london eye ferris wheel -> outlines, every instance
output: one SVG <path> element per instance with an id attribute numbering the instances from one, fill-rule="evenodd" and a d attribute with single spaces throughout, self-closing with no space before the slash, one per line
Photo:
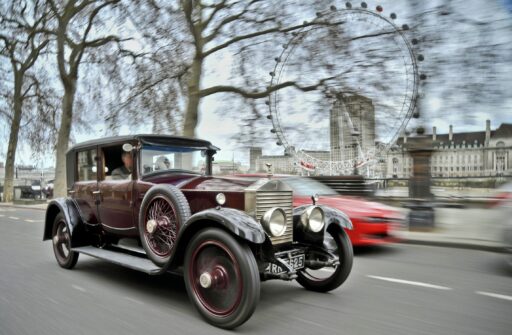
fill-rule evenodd
<path id="1" fill-rule="evenodd" d="M 364 168 L 368 173 L 384 155 L 404 131 L 409 121 L 415 114 L 419 82 L 426 77 L 418 73 L 417 60 L 422 61 L 424 56 L 415 54 L 413 46 L 418 43 L 416 39 L 409 40 L 406 35 L 409 29 L 407 25 L 398 26 L 395 22 L 397 15 L 393 12 L 388 17 L 383 14 L 383 8 L 378 6 L 372 11 L 364 1 L 358 8 L 347 2 L 344 8 L 338 9 L 333 6 L 327 11 L 317 14 L 315 19 L 299 31 L 293 33 L 288 42 L 284 44 L 282 52 L 275 60 L 275 67 L 270 73 L 272 86 L 288 82 L 300 83 L 273 92 L 268 99 L 269 117 L 272 123 L 271 132 L 277 136 L 277 144 L 284 147 L 286 152 L 294 156 L 297 163 L 301 168 L 321 174 L 350 174 L 356 169 Z"/>

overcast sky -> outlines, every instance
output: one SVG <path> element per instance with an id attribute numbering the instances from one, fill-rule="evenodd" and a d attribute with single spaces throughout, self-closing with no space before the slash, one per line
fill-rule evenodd
<path id="1" fill-rule="evenodd" d="M 457 110 L 446 110 L 441 93 L 444 85 L 452 85 L 449 81 L 441 84 L 424 97 L 423 112 L 426 117 L 420 121 L 429 128 L 434 124 L 437 128 L 438 133 L 448 132 L 449 125 L 453 123 L 454 131 L 478 131 L 484 129 L 486 118 L 491 120 L 493 129 L 503 122 L 512 123 L 512 95 L 502 101 L 492 101 L 492 104 L 466 105 L 462 108 Z M 234 156 L 236 160 L 248 163 L 248 150 L 232 139 L 239 129 L 238 123 L 231 118 L 226 117 L 221 111 L 226 108 L 225 97 L 210 96 L 202 100 L 200 122 L 197 131 L 198 137 L 209 140 L 222 149 L 217 158 L 229 160 Z M 457 15 L 481 21 L 498 20 L 512 20 L 512 0 L 474 0 L 460 1 L 456 0 Z M 409 5 L 407 0 L 378 1 L 384 8 L 383 14 L 388 16 L 392 12 L 397 13 L 399 17 L 396 23 L 411 23 L 406 21 Z M 204 78 L 204 85 L 221 82 L 229 77 L 230 71 L 230 60 L 228 56 L 223 62 L 216 61 L 216 65 L 219 70 L 212 76 Z M 108 135 L 107 127 L 100 123 L 95 126 L 94 132 L 82 133 L 75 133 L 75 138 L 78 142 Z M 508 64 L 501 69 L 497 85 L 512 90 L 512 64 Z M 18 164 L 30 164 L 32 161 L 29 148 L 21 145 Z M 282 148 L 275 145 L 276 139 L 272 139 L 264 148 L 264 153 L 282 153 Z M 53 154 L 49 154 L 38 160 L 38 165 L 48 166 L 53 164 Z M 121 135 L 133 132 L 127 127 L 121 127 Z M 454 47 L 461 42 L 458 35 L 454 33 Z M 137 131 L 149 133 L 151 129 L 149 125 L 147 129 L 141 128 Z M 0 131 L 7 132 L 7 125 L 2 125 Z M 261 122 L 268 122 L 268 130 L 272 127 L 270 121 L 265 119 Z M 432 1 L 424 6 L 433 6 L 438 1 Z M 478 84 L 487 85 L 483 78 Z M 370 7 L 378 4 L 367 1 Z M 508 36 L 500 36 L 510 40 L 511 32 Z M 3 161 L 6 148 L 2 148 Z M 424 53 L 428 58 L 428 49 Z"/>

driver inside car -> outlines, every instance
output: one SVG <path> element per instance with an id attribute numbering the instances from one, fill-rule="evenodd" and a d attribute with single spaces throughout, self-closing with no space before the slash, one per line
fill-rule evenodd
<path id="1" fill-rule="evenodd" d="M 121 157 L 124 165 L 113 170 L 111 175 L 114 180 L 130 179 L 131 173 L 132 173 L 133 161 L 132 157 L 131 152 L 123 152 Z"/>

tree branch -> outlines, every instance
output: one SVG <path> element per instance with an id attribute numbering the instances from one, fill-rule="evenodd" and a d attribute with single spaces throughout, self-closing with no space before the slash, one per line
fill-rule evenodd
<path id="1" fill-rule="evenodd" d="M 258 99 L 266 97 L 271 93 L 287 87 L 294 87 L 298 89 L 303 92 L 306 92 L 315 90 L 322 86 L 327 81 L 337 77 L 333 76 L 332 77 L 324 78 L 319 81 L 315 85 L 301 86 L 294 81 L 289 81 L 280 83 L 277 85 L 267 87 L 267 89 L 263 91 L 257 92 L 249 92 L 240 88 L 232 86 L 226 86 L 222 85 L 210 87 L 211 88 L 202 89 L 199 93 L 200 97 L 205 97 L 214 94 L 223 92 L 224 93 L 234 93 L 239 95 L 245 98 L 254 99 Z"/>
<path id="2" fill-rule="evenodd" d="M 228 17 L 227 17 L 218 24 L 212 31 L 209 35 L 204 38 L 205 39 L 205 43 L 207 43 L 214 39 L 218 34 L 221 29 L 226 25 L 239 19 L 245 14 L 249 11 L 249 9 L 253 4 L 258 2 L 262 0 L 252 0 L 246 5 L 242 11 L 237 14 L 232 15 Z M 222 7 L 225 9 L 233 6 L 235 4 L 231 4 L 231 5 Z M 204 27 L 205 29 L 210 22 L 207 22 L 209 23 L 203 25 L 203 29 Z"/>
<path id="3" fill-rule="evenodd" d="M 244 40 L 253 38 L 255 37 L 273 33 L 284 33 L 293 31 L 307 27 L 325 24 L 329 24 L 329 23 L 313 21 L 314 22 L 306 22 L 302 24 L 289 27 L 284 29 L 278 26 L 264 30 L 255 32 L 248 34 L 234 37 L 234 38 L 212 48 L 204 52 L 202 56 L 206 57 L 233 44 Z"/>

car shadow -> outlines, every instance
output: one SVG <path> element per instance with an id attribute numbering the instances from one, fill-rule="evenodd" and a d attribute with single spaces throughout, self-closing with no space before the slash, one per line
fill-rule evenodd
<path id="1" fill-rule="evenodd" d="M 167 304 L 172 303 L 173 307 L 178 308 L 185 313 L 196 314 L 198 319 L 202 319 L 194 308 L 188 297 L 183 277 L 176 274 L 167 273 L 154 276 L 118 265 L 95 259 L 88 258 L 86 259 L 80 259 L 73 271 L 82 277 L 87 278 L 101 285 L 114 285 L 119 288 L 130 290 L 146 297 L 152 301 L 157 301 L 163 304 Z M 313 293 L 306 290 L 294 281 L 290 282 L 277 280 L 269 280 L 261 283 L 260 300 L 258 306 L 264 310 L 274 307 L 279 308 L 275 301 L 288 301 L 294 298 L 306 297 Z"/>
<path id="2" fill-rule="evenodd" d="M 193 313 L 193 306 L 189 303 L 183 278 L 180 276 L 169 273 L 158 275 L 151 275 L 104 261 L 95 259 L 80 259 L 73 271 L 79 273 L 82 277 L 89 278 L 97 283 L 106 282 L 113 283 L 118 287 L 122 287 L 126 289 L 132 290 L 138 294 L 142 293 L 152 299 L 159 301 L 166 302 L 172 300 L 173 305 L 178 305 Z"/>

